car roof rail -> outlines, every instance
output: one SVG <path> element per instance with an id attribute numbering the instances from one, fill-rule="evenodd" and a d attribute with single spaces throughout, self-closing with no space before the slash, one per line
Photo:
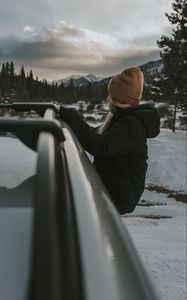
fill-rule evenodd
<path id="1" fill-rule="evenodd" d="M 38 147 L 38 156 L 34 205 L 35 208 L 34 223 L 31 276 L 29 295 L 28 300 L 38 300 L 42 299 L 49 300 L 60 300 L 64 299 L 79 300 L 84 300 L 82 288 L 82 279 L 78 238 L 76 220 L 74 213 L 73 202 L 73 198 L 63 145 L 59 146 L 54 136 L 49 133 L 41 132 L 39 136 L 37 147 Z"/>
<path id="2" fill-rule="evenodd" d="M 20 119 L 4 118 L 0 118 L 0 131 L 10 132 L 17 136 L 22 142 L 32 149 L 36 151 L 38 138 L 40 132 L 47 132 L 51 133 L 56 137 L 58 142 L 62 142 L 65 140 L 61 126 L 60 122 L 56 119 L 58 111 L 58 106 L 53 103 L 36 103 L 32 102 L 28 103 L 21 103 L 17 103 L 5 104 L 0 103 L 0 108 L 7 109 L 7 108 L 16 110 L 17 111 L 28 111 L 35 110 L 39 115 L 43 116 L 43 119 Z"/>
<path id="3" fill-rule="evenodd" d="M 66 159 L 62 143 L 65 139 L 63 133 L 60 122 L 57 120 L 58 106 L 52 103 L 14 103 L 10 104 L 1 104 L 0 108 L 5 108 L 13 109 L 17 111 L 29 111 L 34 110 L 44 118 L 30 119 L 22 119 L 0 118 L 0 131 L 10 132 L 14 134 L 23 142 L 28 146 L 38 152 L 37 165 L 37 170 L 35 180 L 33 204 L 35 209 L 34 220 L 30 281 L 27 299 L 32 300 L 46 299 L 47 300 L 59 300 L 63 299 L 82 300 L 82 281 L 77 232 L 75 218 L 73 208 L 73 198 L 67 170 Z"/>
<path id="4" fill-rule="evenodd" d="M 37 112 L 42 118 L 44 115 L 46 110 L 50 108 L 54 110 L 57 114 L 59 111 L 59 105 L 56 104 L 52 102 L 13 102 L 11 103 L 0 103 L 0 109 L 12 109 L 18 112 L 22 112 L 31 111 L 31 110 Z"/>

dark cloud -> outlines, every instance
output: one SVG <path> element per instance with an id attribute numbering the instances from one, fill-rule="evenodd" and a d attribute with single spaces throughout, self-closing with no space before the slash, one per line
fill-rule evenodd
<path id="1" fill-rule="evenodd" d="M 87 73 L 94 73 L 100 75 L 110 75 L 123 69 L 131 65 L 139 65 L 150 60 L 158 58 L 158 48 L 151 46 L 152 42 L 152 36 L 144 38 L 144 43 L 140 42 L 138 47 L 138 41 L 132 40 L 127 43 L 112 36 L 70 26 L 62 22 L 56 23 L 55 28 L 47 29 L 41 34 L 38 33 L 34 36 L 32 35 L 23 40 L 14 37 L 4 38 L 0 38 L 0 58 L 1 62 L 12 60 L 21 65 L 30 66 L 39 76 L 46 77 L 50 79 L 54 79 L 61 78 L 69 74 L 78 73 L 82 74 Z"/>

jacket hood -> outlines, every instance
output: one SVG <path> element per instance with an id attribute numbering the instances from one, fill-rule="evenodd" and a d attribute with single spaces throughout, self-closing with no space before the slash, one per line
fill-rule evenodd
<path id="1" fill-rule="evenodd" d="M 152 100 L 144 104 L 140 104 L 136 109 L 135 108 L 133 114 L 142 124 L 147 134 L 147 138 L 153 138 L 157 136 L 159 134 L 160 130 L 160 118 Z"/>
<path id="2" fill-rule="evenodd" d="M 126 109 L 122 111 L 126 114 L 124 115 L 132 115 L 136 117 L 141 123 L 145 129 L 147 136 L 147 138 L 153 138 L 157 136 L 159 134 L 160 130 L 160 118 L 156 109 L 153 101 L 147 101 L 149 102 L 145 103 L 139 105 L 135 107 L 131 107 L 127 109 Z"/>

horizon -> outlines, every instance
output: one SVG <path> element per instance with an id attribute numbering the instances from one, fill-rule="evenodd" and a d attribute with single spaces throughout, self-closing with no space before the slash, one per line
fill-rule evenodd
<path id="1" fill-rule="evenodd" d="M 25 74 L 29 75 L 29 71 L 32 71 L 33 75 L 33 79 L 39 78 L 37 79 L 41 81 L 43 80 L 47 80 L 48 83 L 51 83 L 66 80 L 71 79 L 73 77 L 82 77 L 95 76 L 97 78 L 103 79 L 108 78 L 113 76 L 118 73 L 113 74 L 109 74 L 106 76 L 99 76 L 95 74 L 91 73 L 87 74 L 71 74 L 65 77 L 58 79 L 53 79 L 49 80 L 46 78 L 41 78 L 36 74 L 34 73 L 32 67 L 30 70 L 26 65 L 18 66 L 14 64 L 15 70 L 15 75 L 19 75 L 21 71 L 21 68 L 24 67 Z M 136 66 L 138 67 L 141 67 L 149 63 L 153 63 L 161 60 L 161 58 L 158 59 L 149 61 L 141 65 Z M 11 61 L 6 61 L 1 64 L 11 63 Z M 12 62 L 14 63 L 13 60 Z"/>

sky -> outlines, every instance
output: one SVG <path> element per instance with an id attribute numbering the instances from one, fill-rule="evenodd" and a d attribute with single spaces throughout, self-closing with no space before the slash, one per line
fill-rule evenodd
<path id="1" fill-rule="evenodd" d="M 113 1 L 109 0 L 95 0 L 91 1 L 85 0 L 55 0 L 51 1 L 47 0 L 0 0 L 0 64 L 7 61 L 14 61 L 18 72 L 23 64 L 26 70 L 32 69 L 35 76 L 37 75 L 40 79 L 45 78 L 49 80 L 57 80 L 73 74 L 78 75 L 94 74 L 98 76 L 110 76 L 117 73 L 130 66 L 138 66 L 149 61 L 159 59 L 159 51 L 156 41 L 163 35 L 168 35 L 171 31 L 171 26 L 164 12 L 171 12 L 171 0 L 117 0 Z"/>

